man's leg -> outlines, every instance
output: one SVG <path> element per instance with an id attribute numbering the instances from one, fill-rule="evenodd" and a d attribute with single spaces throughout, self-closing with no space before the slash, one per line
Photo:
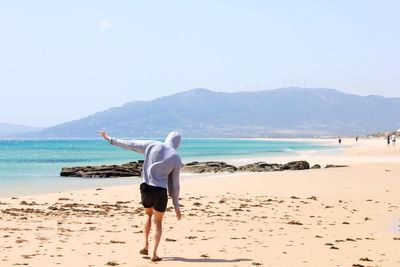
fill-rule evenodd
<path id="1" fill-rule="evenodd" d="M 153 255 L 151 260 L 153 261 L 157 261 L 161 259 L 157 256 L 157 251 L 159 243 L 161 238 L 162 232 L 162 221 L 164 213 L 165 212 L 159 212 L 155 210 L 154 211 L 154 222 L 156 229 L 155 235 L 154 238 L 154 246 Z"/>
<path id="2" fill-rule="evenodd" d="M 149 235 L 151 227 L 151 220 L 153 213 L 153 208 L 145 208 L 145 215 L 143 229 L 144 236 L 145 242 L 144 248 L 141 250 L 141 254 L 146 254 L 145 251 L 148 251 L 149 247 Z"/>

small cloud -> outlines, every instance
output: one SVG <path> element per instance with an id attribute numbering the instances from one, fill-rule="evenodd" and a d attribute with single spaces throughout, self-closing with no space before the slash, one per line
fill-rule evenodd
<path id="1" fill-rule="evenodd" d="M 104 32 L 111 28 L 111 20 L 108 18 L 102 18 L 104 19 L 100 19 L 98 23 L 99 27 L 102 32 Z"/>

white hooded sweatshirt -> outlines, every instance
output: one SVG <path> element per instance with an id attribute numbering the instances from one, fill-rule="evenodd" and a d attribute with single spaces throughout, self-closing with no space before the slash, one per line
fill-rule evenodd
<path id="1" fill-rule="evenodd" d="M 179 133 L 173 130 L 167 137 L 164 142 L 145 140 L 124 140 L 113 138 L 109 138 L 108 140 L 110 144 L 144 154 L 144 160 L 142 172 L 142 182 L 152 186 L 162 187 L 168 189 L 168 192 L 172 199 L 175 210 L 179 210 L 179 192 L 180 188 L 179 179 L 180 170 L 182 166 L 182 162 L 179 156 L 177 155 L 176 150 L 179 146 L 181 141 L 181 137 Z"/>

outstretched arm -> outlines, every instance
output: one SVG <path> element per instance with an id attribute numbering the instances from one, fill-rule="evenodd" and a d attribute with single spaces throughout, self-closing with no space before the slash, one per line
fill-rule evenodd
<path id="1" fill-rule="evenodd" d="M 113 138 L 109 137 L 105 131 L 100 130 L 99 132 L 98 130 L 99 135 L 109 142 L 110 144 L 126 149 L 132 150 L 139 153 L 144 154 L 145 151 L 148 145 L 152 143 L 154 141 L 146 140 L 125 140 Z"/>
<path id="2" fill-rule="evenodd" d="M 106 140 L 109 141 L 110 139 L 110 138 L 105 131 L 101 130 L 100 131 L 99 129 L 98 134 Z"/>

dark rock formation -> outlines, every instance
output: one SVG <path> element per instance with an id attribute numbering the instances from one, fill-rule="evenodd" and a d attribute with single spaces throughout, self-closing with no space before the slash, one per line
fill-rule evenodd
<path id="1" fill-rule="evenodd" d="M 280 171 L 281 169 L 281 165 L 275 163 L 269 164 L 265 162 L 256 162 L 258 163 L 249 164 L 242 166 L 238 167 L 239 172 L 240 171 L 253 172 L 261 172 Z"/>
<path id="2" fill-rule="evenodd" d="M 205 162 L 199 162 L 195 161 L 185 164 L 184 165 L 182 169 L 183 172 L 200 173 L 209 172 L 213 173 L 222 172 L 228 172 L 232 173 L 236 171 L 238 169 L 234 166 L 228 164 L 224 162 L 217 162 L 213 161 Z"/>
<path id="3" fill-rule="evenodd" d="M 311 169 L 321 169 L 321 165 L 317 164 L 316 164 L 312 166 Z"/>
<path id="4" fill-rule="evenodd" d="M 281 165 L 281 170 L 302 170 L 309 169 L 310 167 L 309 163 L 306 161 L 292 161 L 287 163 L 282 166 Z"/>
<path id="5" fill-rule="evenodd" d="M 304 161 L 293 161 L 285 164 L 281 164 L 271 163 L 271 164 L 263 162 L 258 162 L 253 164 L 249 164 L 242 166 L 238 167 L 238 170 L 242 171 L 257 172 L 271 172 L 275 171 L 292 170 L 300 170 L 309 169 L 310 167 L 308 162 Z"/>
<path id="6" fill-rule="evenodd" d="M 122 177 L 141 176 L 142 167 L 143 161 L 139 160 L 138 162 L 130 162 L 125 164 L 119 165 L 109 165 L 95 166 L 73 167 L 66 167 L 62 168 L 60 175 L 67 177 L 73 177 L 96 178 L 107 178 Z"/>
<path id="7" fill-rule="evenodd" d="M 328 166 L 327 164 L 325 168 L 334 168 L 345 167 L 349 167 L 346 165 L 339 165 L 329 164 Z"/>
<path id="8" fill-rule="evenodd" d="M 237 167 L 228 164 L 224 162 L 199 162 L 195 161 L 189 163 L 185 165 L 182 171 L 187 172 L 197 173 L 212 172 L 233 172 L 237 171 L 252 172 L 269 172 L 287 170 L 302 170 L 310 168 L 309 163 L 305 161 L 295 161 L 284 164 L 270 163 L 262 162 L 258 162 Z"/>
<path id="9" fill-rule="evenodd" d="M 310 169 L 310 165 L 307 161 L 294 161 L 283 164 L 260 162 L 258 162 L 237 167 L 223 162 L 212 161 L 204 162 L 194 161 L 183 165 L 182 172 L 197 173 L 210 173 L 227 172 L 232 173 L 237 171 L 248 172 L 269 172 L 289 170 L 303 170 Z M 136 176 L 141 176 L 143 160 L 140 160 L 136 162 L 130 162 L 125 164 L 119 165 L 86 166 L 84 167 L 66 167 L 62 168 L 60 175 L 70 177 L 99 178 L 127 177 Z M 330 164 L 324 168 L 347 167 L 346 165 L 334 165 Z M 314 164 L 311 169 L 319 169 L 322 167 L 318 164 Z"/>

